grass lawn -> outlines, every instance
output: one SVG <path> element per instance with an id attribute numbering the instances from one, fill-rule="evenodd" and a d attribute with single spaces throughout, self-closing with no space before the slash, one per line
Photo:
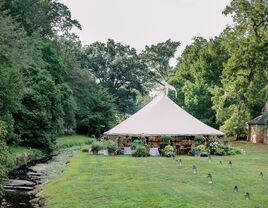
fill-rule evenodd
<path id="1" fill-rule="evenodd" d="M 9 146 L 8 149 L 11 154 L 12 159 L 13 157 L 14 163 L 14 167 L 11 167 L 11 169 L 15 168 L 15 166 L 19 166 L 25 164 L 31 160 L 41 159 L 44 156 L 41 150 L 39 149 L 27 147 L 21 146 Z"/>
<path id="2" fill-rule="evenodd" d="M 70 136 L 65 136 L 59 137 L 56 141 L 56 145 L 61 148 L 64 148 L 73 146 L 84 145 L 90 138 L 90 137 L 79 135 L 68 135 Z"/>
<path id="3" fill-rule="evenodd" d="M 21 146 L 9 146 L 8 149 L 11 154 L 15 157 L 16 155 L 23 154 L 29 154 L 35 157 L 37 157 L 37 158 L 42 156 L 42 151 L 38 149 L 34 148 L 27 147 Z"/>
<path id="4" fill-rule="evenodd" d="M 44 186 L 44 197 L 46 198 L 47 208 L 86 208 L 93 207 L 136 208 L 153 207 L 200 208 L 204 207 L 231 208 L 241 207 L 252 208 L 268 208 L 268 146 L 263 145 L 245 144 L 240 143 L 239 146 L 246 150 L 246 155 L 219 157 L 213 157 L 210 164 L 207 158 L 199 158 L 187 156 L 180 156 L 183 162 L 183 166 L 179 167 L 173 159 L 162 157 L 158 157 L 136 158 L 128 156 L 118 156 L 114 157 L 100 156 L 94 156 L 81 152 L 75 155 L 62 174 Z M 213 178 L 213 184 L 208 184 L 206 176 L 211 171 Z M 192 175 L 192 166 L 194 163 L 198 169 L 198 175 Z M 232 160 L 233 164 L 233 169 L 228 169 L 227 164 L 228 160 Z M 251 200 L 245 200 L 244 196 L 247 191 L 251 194 Z M 239 189 L 239 193 L 233 193 L 232 191 L 236 184 Z M 263 171 L 264 177 L 259 176 L 260 171 Z M 218 164 L 221 159 L 223 161 L 223 165 Z"/>

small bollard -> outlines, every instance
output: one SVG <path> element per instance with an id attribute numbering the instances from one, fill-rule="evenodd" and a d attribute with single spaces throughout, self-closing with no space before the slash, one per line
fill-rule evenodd
<path id="1" fill-rule="evenodd" d="M 208 178 L 208 183 L 211 184 L 212 184 L 212 174 L 210 173 L 208 173 L 207 180 Z"/>
<path id="2" fill-rule="evenodd" d="M 197 174 L 197 167 L 194 165 L 193 164 L 192 170 L 193 174 Z"/>
<path id="3" fill-rule="evenodd" d="M 250 196 L 249 192 L 246 192 L 245 196 L 245 200 L 250 200 Z"/>
<path id="4" fill-rule="evenodd" d="M 208 158 L 209 163 L 211 163 L 211 155 L 209 153 Z"/>
<path id="5" fill-rule="evenodd" d="M 233 189 L 233 192 L 236 192 L 234 193 L 238 192 L 238 186 L 236 184 Z"/>
<path id="6" fill-rule="evenodd" d="M 228 168 L 232 168 L 232 161 L 228 161 Z"/>

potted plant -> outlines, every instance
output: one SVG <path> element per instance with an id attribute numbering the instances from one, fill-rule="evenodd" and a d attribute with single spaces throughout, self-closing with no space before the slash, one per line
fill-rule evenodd
<path id="1" fill-rule="evenodd" d="M 105 144 L 106 147 L 108 151 L 108 153 L 110 156 L 114 156 L 117 149 L 118 149 L 118 145 L 113 141 L 111 140 L 107 140 Z"/>
<path id="2" fill-rule="evenodd" d="M 206 138 L 205 137 L 201 135 L 196 135 L 198 136 L 195 136 L 194 140 L 196 141 L 198 145 L 203 144 L 205 144 L 206 140 Z"/>
<path id="3" fill-rule="evenodd" d="M 171 142 L 172 138 L 171 136 L 161 136 L 161 138 L 163 142 L 164 145 L 170 145 L 170 140 Z"/>
<path id="4" fill-rule="evenodd" d="M 168 146 L 165 146 L 164 150 L 165 156 L 170 157 L 174 155 L 174 148 L 170 145 L 166 145 Z"/>
<path id="5" fill-rule="evenodd" d="M 139 144 L 135 146 L 135 150 L 132 151 L 132 156 L 135 157 L 144 157 L 148 156 L 148 150 L 146 146 L 142 144 Z"/>
<path id="6" fill-rule="evenodd" d="M 92 143 L 91 146 L 91 150 L 93 153 L 93 155 L 98 155 L 98 150 L 99 152 L 102 148 L 102 146 L 101 142 L 97 141 L 96 141 Z"/>

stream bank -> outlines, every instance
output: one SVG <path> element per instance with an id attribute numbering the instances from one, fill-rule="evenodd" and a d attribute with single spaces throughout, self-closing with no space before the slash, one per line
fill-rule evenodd
<path id="1" fill-rule="evenodd" d="M 0 203 L 0 208 L 6 208 L 10 207 L 15 208 L 36 208 L 44 206 L 44 200 L 42 197 L 42 186 L 50 180 L 58 175 L 63 171 L 64 167 L 68 164 L 71 157 L 79 150 L 80 150 L 80 146 L 70 147 L 71 148 L 63 149 L 59 150 L 57 154 L 53 156 L 44 158 L 36 161 L 32 161 L 27 164 L 20 167 L 15 170 L 10 172 L 9 177 L 9 182 L 4 185 L 5 192 L 5 196 Z"/>

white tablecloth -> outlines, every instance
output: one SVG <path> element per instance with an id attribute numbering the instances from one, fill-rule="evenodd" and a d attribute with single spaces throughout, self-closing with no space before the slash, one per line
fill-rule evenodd
<path id="1" fill-rule="evenodd" d="M 104 148 L 103 153 L 106 157 L 107 156 L 109 155 L 108 152 L 108 151 L 109 150 L 105 149 Z"/>
<path id="2" fill-rule="evenodd" d="M 130 155 L 131 153 L 131 148 L 129 147 L 124 147 L 124 155 Z"/>
<path id="3" fill-rule="evenodd" d="M 160 155 L 158 149 L 159 148 L 150 148 L 149 153 L 151 156 L 159 156 Z"/>

